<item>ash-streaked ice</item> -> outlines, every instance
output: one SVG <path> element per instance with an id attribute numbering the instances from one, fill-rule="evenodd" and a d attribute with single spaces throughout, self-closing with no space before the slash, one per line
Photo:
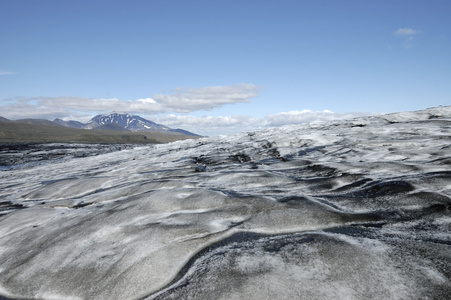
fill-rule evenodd
<path id="1" fill-rule="evenodd" d="M 451 291 L 451 107 L 439 107 L 426 110 L 268 129 L 264 131 L 182 141 L 162 145 L 131 147 L 86 156 L 62 155 L 57 159 L 33 161 L 0 169 L 0 296 L 14 299 L 446 299 Z"/>

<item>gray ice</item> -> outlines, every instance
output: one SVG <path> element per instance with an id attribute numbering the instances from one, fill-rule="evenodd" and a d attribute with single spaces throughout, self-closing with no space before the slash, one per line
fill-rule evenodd
<path id="1" fill-rule="evenodd" d="M 0 170 L 0 296 L 16 299 L 364 299 L 445 299 L 451 291 L 451 107 L 438 107 L 422 111 L 367 117 L 357 119 L 272 128 L 258 132 L 183 141 L 167 144 L 132 148 L 93 156 L 46 161 Z"/>

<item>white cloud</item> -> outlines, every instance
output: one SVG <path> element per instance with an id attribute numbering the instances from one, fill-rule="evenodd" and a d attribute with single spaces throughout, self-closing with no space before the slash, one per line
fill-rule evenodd
<path id="1" fill-rule="evenodd" d="M 43 105 L 39 105 L 28 101 L 22 101 L 20 100 L 14 103 L 5 105 L 0 108 L 1 111 L 0 116 L 10 119 L 32 118 L 51 119 L 64 117 L 70 115 L 70 112 L 60 107 L 47 107 Z"/>
<path id="2" fill-rule="evenodd" d="M 237 115 L 233 116 L 220 116 L 216 117 L 210 116 L 204 116 L 200 117 L 188 115 L 176 115 L 172 114 L 170 115 L 165 115 L 154 117 L 153 116 L 152 121 L 168 126 L 175 129 L 180 128 L 199 134 L 207 136 L 213 136 L 217 135 L 260 130 L 264 128 L 261 123 L 261 120 L 250 116 Z"/>
<path id="3" fill-rule="evenodd" d="M 0 70 L 0 76 L 3 75 L 12 75 L 16 73 L 4 70 Z"/>
<path id="4" fill-rule="evenodd" d="M 396 35 L 405 36 L 409 36 L 419 34 L 423 32 L 420 30 L 415 30 L 411 28 L 399 28 L 398 30 L 393 33 Z"/>
<path id="5" fill-rule="evenodd" d="M 164 108 L 153 100 L 149 98 L 145 99 L 139 99 L 135 101 L 129 100 L 120 100 L 116 98 L 111 98 L 107 99 L 101 98 L 89 98 L 65 96 L 58 97 L 45 97 L 37 98 L 39 104 L 49 107 L 60 107 L 69 110 L 74 110 L 82 112 L 101 112 L 103 113 L 113 111 L 124 111 L 132 113 L 143 113 L 147 114 L 158 113 L 164 111 Z"/>
<path id="6" fill-rule="evenodd" d="M 270 127 L 277 127 L 287 125 L 293 125 L 324 121 L 329 121 L 341 119 L 349 119 L 364 115 L 364 113 L 335 113 L 328 110 L 321 111 L 303 110 L 299 111 L 282 112 L 274 115 L 268 115 L 262 118 L 256 118 L 249 116 L 218 116 L 220 117 L 205 116 L 199 117 L 187 115 L 173 115 L 175 114 L 160 116 L 151 119 L 154 121 L 168 126 L 172 128 L 181 128 L 203 135 L 211 136 L 223 134 L 229 134 L 233 133 L 257 131 Z"/>
<path id="7" fill-rule="evenodd" d="M 406 49 L 408 49 L 412 48 L 415 44 L 415 40 L 414 36 L 422 33 L 422 31 L 420 30 L 415 30 L 411 28 L 399 28 L 398 30 L 393 33 L 394 35 L 402 38 L 404 42 L 403 44 Z"/>
<path id="8" fill-rule="evenodd" d="M 175 90 L 175 92 L 169 95 L 160 94 L 154 95 L 154 99 L 163 106 L 168 109 L 175 112 L 189 112 L 201 110 L 209 110 L 220 107 L 227 104 L 232 104 L 245 102 L 249 102 L 251 98 L 257 97 L 258 93 L 261 88 L 252 84 L 238 84 L 239 85 L 205 87 L 197 89 L 187 88 L 180 88 Z"/>
<path id="9" fill-rule="evenodd" d="M 265 119 L 266 123 L 265 126 L 279 126 L 295 124 L 306 123 L 315 121 L 320 120 L 330 120 L 335 118 L 336 114 L 328 110 L 320 111 L 303 110 L 301 111 L 295 111 L 283 112 L 276 114 L 272 115 L 268 115 Z"/>
<path id="10" fill-rule="evenodd" d="M 244 102 L 249 102 L 251 98 L 258 96 L 258 93 L 261 88 L 252 84 L 236 84 L 238 85 L 206 87 L 197 89 L 190 88 L 176 89 L 171 95 L 159 94 L 155 95 L 151 98 L 145 98 L 134 100 L 122 100 L 115 98 L 106 99 L 102 98 L 91 98 L 67 96 L 51 97 L 37 97 L 10 99 L 6 100 L 13 103 L 4 106 L 0 106 L 3 116 L 9 118 L 29 118 L 41 116 L 43 118 L 56 117 L 60 117 L 65 114 L 72 115 L 75 113 L 86 114 L 106 113 L 112 111 L 122 111 L 137 114 L 145 114 L 150 115 L 162 113 L 180 112 L 184 113 L 202 110 L 209 110 L 229 104 Z"/>

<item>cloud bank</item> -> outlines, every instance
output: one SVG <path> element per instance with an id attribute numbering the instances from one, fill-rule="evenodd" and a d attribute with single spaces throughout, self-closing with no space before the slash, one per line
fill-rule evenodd
<path id="1" fill-rule="evenodd" d="M 298 111 L 282 112 L 260 118 L 240 115 L 212 117 L 214 116 L 205 116 L 199 117 L 187 115 L 176 115 L 172 114 L 153 118 L 153 121 L 166 125 L 172 128 L 181 128 L 204 135 L 213 136 L 223 134 L 230 134 L 242 132 L 249 132 L 261 130 L 270 127 L 277 127 L 287 125 L 295 125 L 315 122 L 328 121 L 343 119 L 349 119 L 365 115 L 365 113 L 335 113 L 328 110 L 321 111 L 304 110 Z"/>
<path id="2" fill-rule="evenodd" d="M 71 116 L 82 116 L 83 114 L 95 112 L 125 111 L 129 113 L 150 115 L 162 113 L 186 113 L 203 110 L 207 111 L 216 108 L 229 104 L 249 102 L 251 98 L 258 97 L 261 87 L 251 84 L 242 83 L 237 85 L 205 87 L 196 89 L 190 88 L 181 88 L 175 89 L 173 93 L 167 94 L 157 94 L 150 98 L 146 98 L 134 100 L 122 100 L 115 98 L 104 99 L 100 98 L 92 98 L 65 96 L 53 97 L 37 97 L 8 99 L 9 104 L 2 106 L 3 117 L 14 119 L 21 118 L 31 118 L 40 117 L 50 119 Z"/>

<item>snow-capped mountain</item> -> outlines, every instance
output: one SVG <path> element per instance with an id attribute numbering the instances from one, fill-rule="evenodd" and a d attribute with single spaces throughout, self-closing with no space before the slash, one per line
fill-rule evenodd
<path id="1" fill-rule="evenodd" d="M 194 136 L 200 136 L 194 133 L 181 129 L 172 129 L 164 125 L 148 120 L 136 115 L 131 115 L 125 112 L 121 113 L 113 112 L 112 113 L 99 115 L 95 116 L 86 124 L 74 121 L 64 121 L 57 118 L 53 121 L 63 126 L 70 127 L 88 129 L 94 129 L 99 130 L 103 129 L 110 130 L 121 130 L 135 132 L 161 132 L 187 135 Z"/>
<path id="2" fill-rule="evenodd" d="M 94 129 L 100 126 L 112 124 L 118 125 L 125 130 L 134 132 L 145 131 L 168 131 L 172 130 L 168 127 L 143 118 L 139 116 L 135 115 L 131 115 L 127 113 L 118 113 L 114 112 L 108 114 L 98 115 L 91 119 L 83 128 L 90 129 Z"/>

